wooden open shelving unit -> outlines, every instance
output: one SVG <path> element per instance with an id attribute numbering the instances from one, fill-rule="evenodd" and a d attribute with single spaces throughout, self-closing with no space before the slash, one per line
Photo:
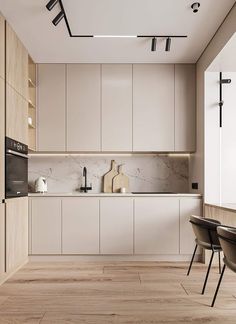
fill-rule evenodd
<path id="1" fill-rule="evenodd" d="M 36 150 L 36 118 L 37 114 L 36 109 L 36 65 L 30 56 L 28 56 L 28 95 L 29 93 L 28 102 L 28 117 L 32 118 L 32 123 L 31 125 L 28 121 L 28 142 L 29 150 L 34 151 Z"/>

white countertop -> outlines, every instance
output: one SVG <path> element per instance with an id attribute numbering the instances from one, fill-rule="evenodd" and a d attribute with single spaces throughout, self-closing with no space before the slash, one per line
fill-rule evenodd
<path id="1" fill-rule="evenodd" d="M 138 194 L 128 193 L 124 194 L 120 193 L 75 193 L 77 192 L 69 193 L 52 193 L 46 192 L 48 193 L 29 193 L 29 197 L 167 197 L 199 197 L 203 196 L 201 194 L 187 193 L 176 193 L 172 194 L 168 193 L 158 194 L 149 194 L 151 193 L 145 194 Z"/>

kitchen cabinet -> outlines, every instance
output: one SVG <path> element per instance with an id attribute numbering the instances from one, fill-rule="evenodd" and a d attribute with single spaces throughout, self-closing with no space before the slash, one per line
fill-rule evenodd
<path id="1" fill-rule="evenodd" d="M 32 254 L 61 254 L 61 198 L 52 198 L 48 197 L 46 198 L 38 198 L 32 199 L 31 204 L 31 209 L 30 213 L 31 217 L 30 224 L 31 222 L 31 250 Z"/>
<path id="2" fill-rule="evenodd" d="M 5 82 L 0 76 L 0 202 L 5 196 L 5 179 L 4 181 L 5 175 Z"/>
<path id="3" fill-rule="evenodd" d="M 62 254 L 99 254 L 99 198 L 64 198 L 62 201 Z"/>
<path id="4" fill-rule="evenodd" d="M 195 108 L 196 104 L 196 98 L 195 91 L 196 93 L 195 74 L 195 64 L 176 64 L 175 67 L 175 151 L 182 152 L 191 152 L 195 151 L 195 145 L 196 137 L 195 133 L 196 125 L 195 127 L 196 112 Z"/>
<path id="5" fill-rule="evenodd" d="M 4 79 L 5 79 L 5 21 L 4 17 L 0 14 L 0 77 Z"/>
<path id="6" fill-rule="evenodd" d="M 101 151 L 101 70 L 100 64 L 68 64 L 67 67 L 67 151 Z"/>
<path id="7" fill-rule="evenodd" d="M 190 215 L 193 215 L 202 216 L 202 201 L 199 199 L 182 198 L 181 200 L 180 198 L 180 254 L 192 254 L 195 246 L 195 236 L 192 229 L 192 225 L 189 223 Z M 200 250 L 198 248 L 197 253 L 200 253 Z"/>
<path id="8" fill-rule="evenodd" d="M 6 27 L 6 82 L 22 96 L 26 100 L 28 100 L 28 54 L 24 46 L 17 36 L 16 34 L 9 24 L 7 22 Z"/>
<path id="9" fill-rule="evenodd" d="M 10 86 L 6 83 L 6 136 L 12 138 L 25 144 L 28 144 L 28 104 L 26 100 L 17 92 Z"/>
<path id="10" fill-rule="evenodd" d="M 179 254 L 179 198 L 164 197 L 148 198 L 144 198 L 139 198 L 135 199 L 135 221 L 134 219 L 135 254 L 159 254 L 172 255 Z"/>
<path id="11" fill-rule="evenodd" d="M 133 254 L 133 198 L 105 198 L 100 200 L 100 254 Z"/>
<path id="12" fill-rule="evenodd" d="M 5 204 L 4 204 L 0 202 L 0 279 L 5 272 Z"/>
<path id="13" fill-rule="evenodd" d="M 132 64 L 103 64 L 102 67 L 102 140 L 102 151 L 132 151 Z"/>
<path id="14" fill-rule="evenodd" d="M 28 255 L 28 197 L 24 197 L 20 198 L 6 199 L 6 269 L 8 273 L 14 271 L 18 267 L 22 265 L 27 261 Z"/>
<path id="15" fill-rule="evenodd" d="M 175 123 L 174 118 L 174 65 L 170 64 L 134 64 L 133 67 L 133 151 L 174 151 L 174 127 Z"/>
<path id="16" fill-rule="evenodd" d="M 65 107 L 66 95 L 66 87 L 65 82 L 66 68 L 65 64 L 38 64 L 38 80 L 39 80 L 37 89 L 38 91 L 37 101 L 38 113 L 38 122 L 37 126 L 38 130 L 38 151 L 65 151 L 66 147 L 65 130 L 66 111 Z"/>

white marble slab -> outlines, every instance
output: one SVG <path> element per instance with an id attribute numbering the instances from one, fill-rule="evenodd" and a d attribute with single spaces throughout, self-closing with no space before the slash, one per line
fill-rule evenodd
<path id="1" fill-rule="evenodd" d="M 34 191 L 34 182 L 39 176 L 43 176 L 47 178 L 48 186 L 48 192 L 55 193 L 63 193 L 68 192 L 74 193 L 78 192 L 82 181 L 82 170 L 85 165 L 88 171 L 88 184 L 92 183 L 93 188 L 92 193 L 98 193 L 102 192 L 102 178 L 105 173 L 109 171 L 112 158 L 116 160 L 117 164 L 124 164 L 124 171 L 128 176 L 130 180 L 130 192 L 161 192 L 165 191 L 172 192 L 184 193 L 189 191 L 188 184 L 189 165 L 188 160 L 188 156 L 160 156 L 156 155 L 140 156 L 93 156 L 85 157 L 69 155 L 67 156 L 31 156 L 29 160 L 29 185 L 32 191 Z"/>

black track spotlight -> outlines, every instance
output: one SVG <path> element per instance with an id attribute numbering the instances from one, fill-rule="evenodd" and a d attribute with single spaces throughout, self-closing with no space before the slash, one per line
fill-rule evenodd
<path id="1" fill-rule="evenodd" d="M 151 50 L 152 52 L 156 51 L 157 40 L 156 37 L 153 37 L 152 39 Z"/>
<path id="2" fill-rule="evenodd" d="M 50 12 L 58 2 L 58 0 L 50 0 L 46 6 L 46 7 Z"/>
<path id="3" fill-rule="evenodd" d="M 56 26 L 57 26 L 59 22 L 63 19 L 65 15 L 63 10 L 53 19 L 52 23 Z"/>
<path id="4" fill-rule="evenodd" d="M 171 42 L 171 38 L 169 36 L 166 40 L 165 52 L 166 51 L 170 51 Z"/>

